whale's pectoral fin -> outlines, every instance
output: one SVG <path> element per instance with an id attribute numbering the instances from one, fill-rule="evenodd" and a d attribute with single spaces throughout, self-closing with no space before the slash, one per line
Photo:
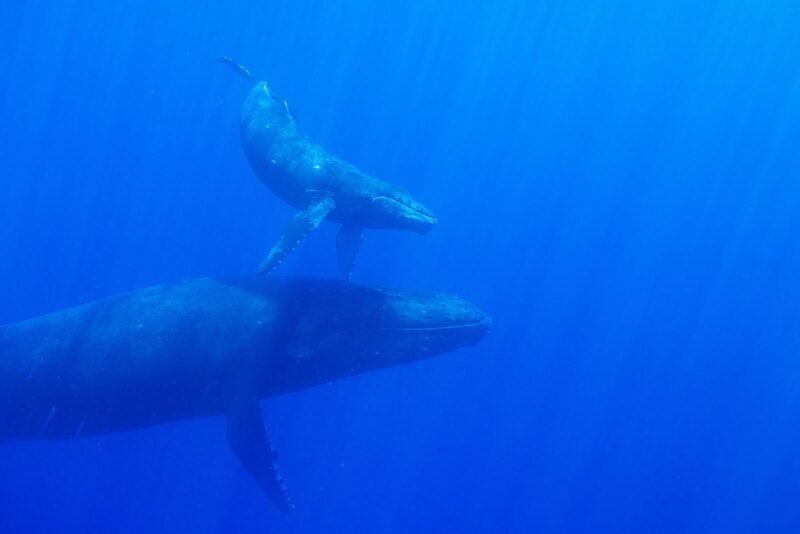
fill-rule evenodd
<path id="1" fill-rule="evenodd" d="M 278 242 L 272 248 L 258 270 L 258 274 L 267 274 L 274 270 L 287 255 L 291 253 L 302 240 L 318 226 L 335 207 L 335 201 L 329 197 L 319 197 L 312 200 L 306 209 L 297 213 L 285 229 Z"/>
<path id="2" fill-rule="evenodd" d="M 235 404 L 227 413 L 227 440 L 231 448 L 241 463 L 257 482 L 270 500 L 282 511 L 289 512 L 294 511 L 294 506 L 289 498 L 287 489 L 279 472 L 276 457 L 276 453 L 271 444 L 264 426 L 259 401 L 255 397 Z"/>
<path id="3" fill-rule="evenodd" d="M 344 277 L 348 280 L 351 278 L 355 264 L 358 251 L 363 241 L 363 227 L 350 224 L 343 224 L 337 235 L 337 252 L 339 269 Z"/>

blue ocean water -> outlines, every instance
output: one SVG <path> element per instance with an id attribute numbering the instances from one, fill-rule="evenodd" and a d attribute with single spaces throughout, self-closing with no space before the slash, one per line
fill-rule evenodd
<path id="1" fill-rule="evenodd" d="M 185 278 L 252 272 L 293 213 L 256 179 L 241 152 L 238 111 L 248 86 L 213 59 L 233 55 L 287 99 L 304 133 L 368 172 L 404 186 L 439 215 L 440 226 L 428 235 L 368 231 L 355 275 L 358 283 L 455 292 L 483 307 L 494 319 L 493 333 L 478 346 L 415 364 L 367 374 L 264 402 L 265 417 L 298 512 L 288 517 L 273 509 L 227 448 L 223 419 L 188 421 L 130 433 L 58 442 L 0 443 L 0 532 L 800 532 L 800 300 L 800 33 L 800 5 L 786 1 L 634 2 L 566 1 L 373 2 L 353 1 L 58 2 L 33 0 L 0 3 L 0 322 L 10 322 L 139 287 Z M 336 277 L 335 225 L 322 225 L 277 273 Z"/>

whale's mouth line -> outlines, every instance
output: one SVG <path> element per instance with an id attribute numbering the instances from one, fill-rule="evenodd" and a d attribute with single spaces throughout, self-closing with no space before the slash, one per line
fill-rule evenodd
<path id="1" fill-rule="evenodd" d="M 385 199 L 389 201 L 394 202 L 413 212 L 417 216 L 421 219 L 425 219 L 428 222 L 434 224 L 438 222 L 438 219 L 432 214 L 428 212 L 423 208 L 420 208 L 402 201 L 396 198 L 384 195 L 379 195 L 372 198 L 373 202 L 380 199 Z"/>
<path id="2" fill-rule="evenodd" d="M 443 326 L 421 327 L 383 327 L 380 329 L 387 331 L 419 332 L 433 332 L 454 330 L 461 329 L 467 329 L 484 326 L 488 329 L 491 325 L 491 320 L 487 318 L 478 321 L 456 325 Z"/>
<path id="3" fill-rule="evenodd" d="M 428 221 L 429 223 L 434 224 L 438 222 L 438 219 L 434 216 L 429 215 L 419 210 L 414 210 L 415 212 L 419 217 L 424 219 Z M 415 208 L 410 208 L 413 209 Z"/>
<path id="4" fill-rule="evenodd" d="M 412 211 L 419 221 L 425 224 L 433 225 L 438 224 L 438 220 L 436 217 L 429 214 L 419 209 L 404 204 L 405 207 Z"/>

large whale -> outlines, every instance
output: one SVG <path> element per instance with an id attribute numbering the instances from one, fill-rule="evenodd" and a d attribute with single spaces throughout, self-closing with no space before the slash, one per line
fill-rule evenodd
<path id="1" fill-rule="evenodd" d="M 245 277 L 192 280 L 148 288 L 0 327 L 0 440 L 50 440 L 132 430 L 183 419 L 219 415 L 227 417 L 227 443 L 272 502 L 283 510 L 292 509 L 263 423 L 259 401 L 263 398 L 303 389 L 350 375 L 425 358 L 477 343 L 487 331 L 490 321 L 482 311 L 458 297 L 442 294 L 424 294 L 367 288 L 339 280 Z"/>
<path id="2" fill-rule="evenodd" d="M 335 156 L 300 133 L 286 101 L 274 96 L 266 82 L 256 80 L 248 70 L 227 57 L 218 59 L 255 84 L 244 102 L 241 112 L 241 138 L 246 156 L 259 179 L 282 200 L 300 210 L 288 225 L 259 268 L 259 274 L 270 273 L 311 232 L 324 220 L 342 223 L 337 238 L 337 252 L 339 268 L 346 278 L 350 278 L 358 249 L 362 241 L 363 228 L 409 230 L 425 234 L 438 223 L 432 212 L 413 198 L 405 189 L 373 177 Z"/>

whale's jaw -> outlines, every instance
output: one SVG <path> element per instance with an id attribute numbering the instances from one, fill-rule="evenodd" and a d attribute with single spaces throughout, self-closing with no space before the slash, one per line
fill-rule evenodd
<path id="1" fill-rule="evenodd" d="M 394 198 L 390 196 L 379 195 L 372 199 L 364 217 L 370 227 L 413 231 L 420 234 L 426 234 L 436 226 L 438 221 L 431 211 L 412 199 L 408 198 Z"/>

